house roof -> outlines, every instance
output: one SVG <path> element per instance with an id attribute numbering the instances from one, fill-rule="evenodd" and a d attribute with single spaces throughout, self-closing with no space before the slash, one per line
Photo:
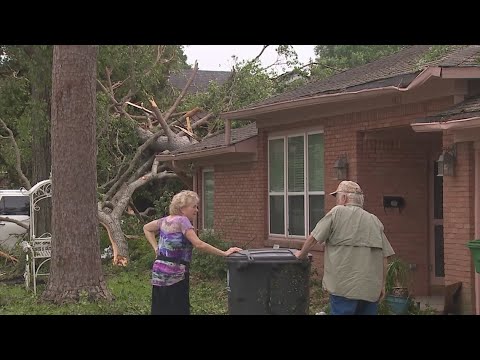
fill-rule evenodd
<path id="1" fill-rule="evenodd" d="M 198 70 L 196 76 L 187 92 L 187 93 L 192 94 L 198 92 L 202 92 L 207 91 L 210 81 L 214 81 L 221 85 L 225 83 L 229 78 L 232 72 L 226 71 L 220 71 Z M 169 82 L 171 86 L 177 89 L 182 90 L 188 81 L 192 73 L 193 69 L 188 69 L 175 73 L 171 74 L 169 78 Z"/>
<path id="2" fill-rule="evenodd" d="M 177 155 L 186 153 L 190 153 L 214 149 L 224 147 L 226 147 L 225 141 L 225 137 L 224 132 L 195 144 L 179 149 L 175 151 L 171 152 L 171 155 Z M 258 131 L 255 123 L 252 123 L 240 128 L 236 128 L 231 130 L 231 139 L 230 146 L 235 144 L 253 137 L 257 135 Z"/>
<path id="3" fill-rule="evenodd" d="M 480 97 L 478 94 L 477 96 L 467 99 L 460 103 L 459 103 L 448 109 L 431 116 L 425 118 L 417 119 L 416 123 L 442 122 L 476 117 L 480 117 Z"/>
<path id="4" fill-rule="evenodd" d="M 480 67 L 478 60 L 480 53 L 480 45 L 466 45 L 452 46 L 440 58 L 429 61 L 424 60 L 431 49 L 431 45 L 417 45 L 408 47 L 390 55 L 364 65 L 352 68 L 322 80 L 314 81 L 298 88 L 272 97 L 263 101 L 252 104 L 240 110 L 244 110 L 288 101 L 311 97 L 322 94 L 332 94 L 394 85 L 400 88 L 406 88 L 423 69 L 429 66 L 454 67 L 474 66 Z"/>

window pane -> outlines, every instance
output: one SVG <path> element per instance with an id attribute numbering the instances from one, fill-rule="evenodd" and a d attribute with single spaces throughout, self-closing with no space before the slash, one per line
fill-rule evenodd
<path id="1" fill-rule="evenodd" d="M 29 200 L 29 196 L 3 196 L 5 206 L 4 211 L 6 215 L 29 215 L 30 209 Z"/>
<path id="2" fill-rule="evenodd" d="M 309 191 L 324 191 L 324 141 L 323 134 L 313 134 L 308 136 L 308 168 L 309 172 L 308 176 L 309 184 Z"/>
<path id="3" fill-rule="evenodd" d="M 282 139 L 269 140 L 269 163 L 270 191 L 284 191 L 284 140 Z"/>
<path id="4" fill-rule="evenodd" d="M 310 210 L 309 219 L 309 234 L 312 231 L 320 219 L 324 217 L 325 213 L 324 208 L 324 195 L 310 195 L 309 198 L 309 212 Z"/>
<path id="5" fill-rule="evenodd" d="M 270 233 L 275 234 L 284 234 L 284 196 L 270 196 Z"/>
<path id="6" fill-rule="evenodd" d="M 203 217 L 204 215 L 204 228 L 210 229 L 213 228 L 214 209 L 213 204 L 214 206 L 214 176 L 213 172 L 209 171 L 210 172 L 204 172 L 204 185 L 203 189 L 204 199 L 203 208 L 204 212 Z"/>
<path id="7" fill-rule="evenodd" d="M 293 192 L 304 192 L 304 136 L 299 136 L 295 137 L 288 138 L 288 191 Z"/>
<path id="8" fill-rule="evenodd" d="M 288 196 L 288 203 L 289 209 L 288 213 L 289 217 L 288 219 L 289 229 L 289 235 L 298 235 L 305 236 L 304 215 L 304 195 L 295 195 L 293 196 Z"/>

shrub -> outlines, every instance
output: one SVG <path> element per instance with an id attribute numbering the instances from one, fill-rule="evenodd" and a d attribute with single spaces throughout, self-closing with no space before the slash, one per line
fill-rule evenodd
<path id="1" fill-rule="evenodd" d="M 208 254 L 194 249 L 193 252 L 191 266 L 191 273 L 200 278 L 212 279 L 213 278 L 226 278 L 227 267 L 224 258 L 219 256 Z M 200 232 L 199 237 L 205 242 L 222 250 L 227 250 L 231 245 L 231 244 L 223 240 L 220 234 L 217 233 L 212 230 L 204 230 Z"/>

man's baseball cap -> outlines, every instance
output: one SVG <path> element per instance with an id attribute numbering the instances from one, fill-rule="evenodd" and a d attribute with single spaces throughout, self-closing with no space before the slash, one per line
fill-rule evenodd
<path id="1" fill-rule="evenodd" d="M 334 192 L 330 193 L 330 195 L 336 196 L 337 191 L 338 192 L 349 193 L 363 194 L 363 192 L 359 185 L 355 182 L 351 181 L 342 181 Z"/>

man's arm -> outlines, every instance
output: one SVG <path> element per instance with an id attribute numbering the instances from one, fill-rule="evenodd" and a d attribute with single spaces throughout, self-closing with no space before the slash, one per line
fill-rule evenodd
<path id="1" fill-rule="evenodd" d="M 306 240 L 301 250 L 300 250 L 295 253 L 295 256 L 299 259 L 304 259 L 306 258 L 308 253 L 310 250 L 316 243 L 317 242 L 315 238 L 310 234 Z"/>
<path id="2" fill-rule="evenodd" d="M 307 238 L 300 251 L 298 251 L 294 254 L 300 259 L 305 259 L 310 249 L 318 242 L 322 243 L 327 240 L 330 235 L 333 216 L 334 214 L 334 209 L 333 209 L 325 215 L 317 224 L 311 233 Z"/>

